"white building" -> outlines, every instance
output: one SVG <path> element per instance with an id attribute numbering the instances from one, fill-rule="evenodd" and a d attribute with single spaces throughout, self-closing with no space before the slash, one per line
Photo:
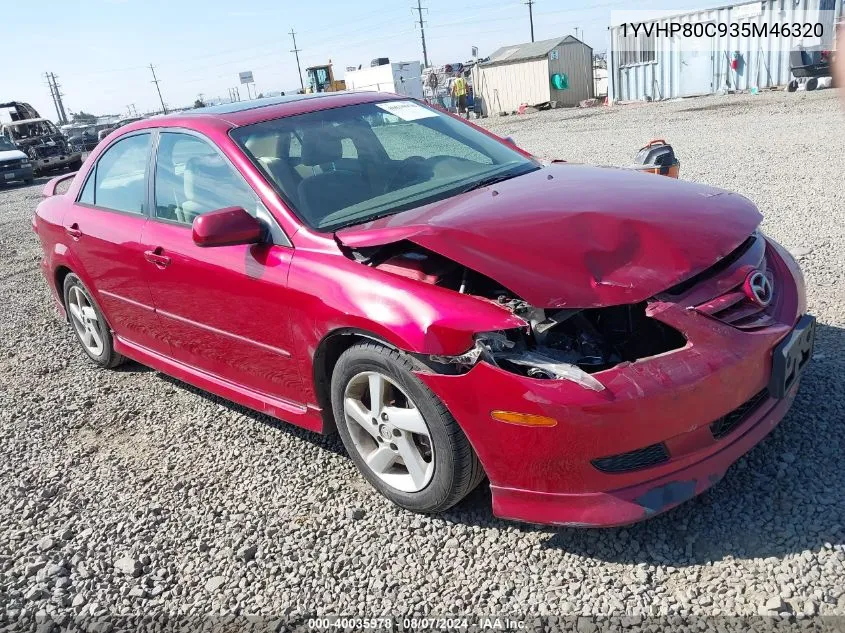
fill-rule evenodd
<path id="1" fill-rule="evenodd" d="M 583 100 L 594 97 L 592 61 L 592 49 L 572 35 L 548 40 L 503 47 L 494 52 L 486 62 L 474 66 L 472 79 L 475 98 L 481 97 L 483 114 L 488 115 L 516 111 L 522 103 L 532 106 L 555 101 L 558 105 L 573 106 Z M 564 88 L 556 88 L 555 81 Z"/>

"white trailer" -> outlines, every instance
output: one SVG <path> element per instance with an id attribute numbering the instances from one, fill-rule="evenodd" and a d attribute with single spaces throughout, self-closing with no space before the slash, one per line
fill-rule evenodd
<path id="1" fill-rule="evenodd" d="M 422 68 L 420 62 L 399 62 L 347 71 L 345 77 L 346 89 L 350 91 L 375 91 L 393 93 L 419 99 L 423 99 L 422 74 Z"/>

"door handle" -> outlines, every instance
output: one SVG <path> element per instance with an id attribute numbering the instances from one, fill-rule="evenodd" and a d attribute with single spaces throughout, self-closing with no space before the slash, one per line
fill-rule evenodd
<path id="1" fill-rule="evenodd" d="M 73 240 L 78 241 L 82 235 L 82 231 L 78 227 L 78 223 L 73 223 L 72 225 L 66 228 L 66 232 Z"/>
<path id="2" fill-rule="evenodd" d="M 162 269 L 166 267 L 171 263 L 171 259 L 167 256 L 161 254 L 163 250 L 160 246 L 153 250 L 144 251 L 144 256 L 147 261 Z"/>

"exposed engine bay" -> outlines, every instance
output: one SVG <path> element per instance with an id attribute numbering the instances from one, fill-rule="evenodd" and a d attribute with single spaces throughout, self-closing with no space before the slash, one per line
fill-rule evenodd
<path id="1" fill-rule="evenodd" d="M 467 371 L 480 359 L 511 372 L 537 379 L 561 379 L 572 380 L 589 389 L 602 390 L 604 386 L 590 375 L 622 363 L 634 361 L 684 347 L 687 342 L 680 332 L 646 315 L 647 303 L 585 309 L 545 309 L 532 306 L 493 280 L 446 258 L 407 241 L 379 247 L 355 250 L 350 253 L 355 260 L 383 271 L 450 289 L 459 293 L 475 296 L 501 305 L 526 322 L 526 327 L 478 334 L 474 348 L 459 356 L 432 356 L 428 359 L 439 369 L 452 368 L 453 373 Z"/>

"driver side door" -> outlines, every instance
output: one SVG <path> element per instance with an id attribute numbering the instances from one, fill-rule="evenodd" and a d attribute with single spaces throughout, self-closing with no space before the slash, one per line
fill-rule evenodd
<path id="1" fill-rule="evenodd" d="M 148 262 L 146 271 L 155 309 L 163 324 L 175 361 L 223 380 L 300 406 L 301 382 L 292 354 L 293 345 L 289 320 L 291 297 L 286 283 L 293 251 L 289 241 L 243 177 L 211 141 L 193 132 L 172 130 L 160 132 L 155 155 L 152 215 L 141 236 Z M 241 207 L 267 225 L 269 237 L 264 243 L 209 247 L 196 246 L 192 238 L 192 222 L 197 216 L 226 207 Z"/>

